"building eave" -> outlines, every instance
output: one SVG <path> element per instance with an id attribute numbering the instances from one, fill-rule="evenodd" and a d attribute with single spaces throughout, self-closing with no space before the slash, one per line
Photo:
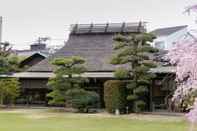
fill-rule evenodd
<path id="1" fill-rule="evenodd" d="M 18 78 L 24 78 L 28 79 L 26 78 L 39 79 L 46 79 L 50 78 L 55 77 L 55 74 L 52 72 L 21 72 L 19 73 L 15 73 L 11 75 L 0 75 L 0 77 Z M 113 72 L 87 72 L 82 74 L 81 73 L 80 77 L 89 78 L 113 78 L 115 77 Z M 74 77 L 78 77 L 80 75 L 74 75 Z"/>

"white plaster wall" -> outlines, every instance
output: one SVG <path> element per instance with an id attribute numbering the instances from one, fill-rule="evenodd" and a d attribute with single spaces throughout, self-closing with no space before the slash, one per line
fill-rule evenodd
<path id="1" fill-rule="evenodd" d="M 164 43 L 165 50 L 168 50 L 172 48 L 173 47 L 173 43 L 175 43 L 187 34 L 188 31 L 187 28 L 185 28 L 183 29 L 178 31 L 168 36 L 160 36 L 156 38 L 153 42 L 153 43 L 150 44 L 154 47 L 155 47 L 155 43 L 158 42 L 163 41 L 161 42 L 165 42 Z"/>
<path id="2" fill-rule="evenodd" d="M 151 44 L 154 48 L 155 47 L 155 43 L 158 42 L 164 42 L 164 44 L 167 38 L 166 36 L 160 36 L 156 38 Z M 163 46 L 166 48 L 166 45 Z"/>
<path id="3" fill-rule="evenodd" d="M 166 50 L 168 50 L 172 48 L 174 44 L 175 43 L 185 36 L 186 35 L 188 31 L 187 28 L 185 28 L 181 30 L 174 33 L 167 37 L 165 42 L 166 48 Z"/>

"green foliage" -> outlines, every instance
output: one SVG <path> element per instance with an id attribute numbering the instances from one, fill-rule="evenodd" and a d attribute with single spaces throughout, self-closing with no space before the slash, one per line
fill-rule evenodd
<path id="1" fill-rule="evenodd" d="M 134 101 L 138 99 L 138 96 L 135 94 L 130 94 L 127 96 L 127 100 L 130 101 Z"/>
<path id="2" fill-rule="evenodd" d="M 118 34 L 114 39 L 114 50 L 116 50 L 116 53 L 112 59 L 111 63 L 115 65 L 121 65 L 123 64 L 130 65 L 130 68 L 125 71 L 125 69 L 118 69 L 115 74 L 119 79 L 121 78 L 128 79 L 128 75 L 129 76 L 130 82 L 127 83 L 128 94 L 127 99 L 130 103 L 131 107 L 135 113 L 139 111 L 139 109 L 144 109 L 144 105 L 146 104 L 145 98 L 149 88 L 151 80 L 156 76 L 154 74 L 149 73 L 150 68 L 156 67 L 156 64 L 149 58 L 150 54 L 158 51 L 158 50 L 152 47 L 151 47 L 149 43 L 152 42 L 155 37 L 155 36 L 149 33 L 145 33 L 141 32 L 143 33 L 132 33 L 124 35 L 125 34 Z M 127 76 L 126 71 L 129 72 Z M 141 25 L 140 23 L 139 26 Z"/>
<path id="3" fill-rule="evenodd" d="M 130 74 L 129 75 L 129 71 L 123 68 L 118 68 L 115 72 L 115 76 L 118 78 L 128 78 Z"/>
<path id="4" fill-rule="evenodd" d="M 7 42 L 3 43 L 0 43 L 0 74 L 6 74 L 15 72 L 19 70 L 19 62 L 17 57 L 12 55 L 11 54 L 11 47 L 9 43 Z M 11 78 L 1 78 L 0 81 L 0 103 L 1 105 L 6 104 L 13 103 L 15 100 L 17 96 L 18 98 L 19 92 L 19 81 L 17 79 Z"/>
<path id="5" fill-rule="evenodd" d="M 20 60 L 18 56 L 14 55 L 10 55 L 8 58 L 8 60 L 7 60 L 9 64 L 9 69 L 8 67 L 9 71 L 10 72 L 18 72 L 22 70 L 22 69 L 19 68 Z"/>
<path id="6" fill-rule="evenodd" d="M 55 77 L 50 79 L 48 83 L 48 86 L 52 88 L 53 91 L 48 94 L 48 98 L 49 96 L 51 99 L 49 102 L 49 104 L 65 104 L 66 100 L 66 95 L 67 91 L 68 91 L 75 88 L 81 88 L 85 80 L 86 79 L 81 78 L 80 75 L 85 72 L 85 68 L 83 65 L 85 62 L 85 60 L 80 57 L 76 56 L 72 56 L 74 57 L 58 58 L 51 62 L 53 63 L 52 64 L 57 67 L 56 68 L 55 72 L 56 76 Z"/>
<path id="7" fill-rule="evenodd" d="M 11 48 L 9 43 L 7 42 L 3 43 L 0 43 L 0 74 L 12 73 L 18 71 L 20 71 L 19 66 L 19 60 L 17 56 L 11 54 Z"/>
<path id="8" fill-rule="evenodd" d="M 3 78 L 1 79 L 0 80 L 0 103 L 2 106 L 5 102 L 8 103 L 13 103 L 15 99 L 19 96 L 19 92 L 20 88 L 19 87 L 19 83 L 17 79 L 13 78 Z"/>
<path id="9" fill-rule="evenodd" d="M 136 100 L 133 105 L 134 111 L 138 113 L 139 112 L 143 111 L 145 109 L 146 103 L 144 101 L 140 100 Z"/>
<path id="10" fill-rule="evenodd" d="M 193 107 L 193 103 L 194 105 L 195 100 L 197 97 L 197 91 L 195 91 L 191 93 L 187 95 L 186 95 L 182 101 L 182 103 L 176 103 L 176 106 L 180 108 L 178 109 L 181 109 L 183 111 L 188 111 L 192 109 Z"/>
<path id="11" fill-rule="evenodd" d="M 48 86 L 52 88 L 52 92 L 50 92 L 47 96 L 52 99 L 49 102 L 49 104 L 59 104 L 69 106 L 77 109 L 82 112 L 88 112 L 89 108 L 94 107 L 98 104 L 98 95 L 94 92 L 87 91 L 83 89 L 84 87 L 84 83 L 85 83 L 87 79 L 81 77 L 81 74 L 85 72 L 85 68 L 83 65 L 86 61 L 82 58 L 77 56 L 73 56 L 73 57 L 62 58 L 58 58 L 53 61 L 52 64 L 56 66 L 56 68 L 55 72 L 56 76 L 55 77 L 50 79 L 48 83 Z"/>
<path id="12" fill-rule="evenodd" d="M 133 92 L 135 94 L 139 95 L 143 95 L 148 92 L 148 90 L 147 86 L 141 86 L 143 85 L 139 86 L 139 87 L 134 89 Z"/>
<path id="13" fill-rule="evenodd" d="M 6 67 L 9 67 L 9 63 L 6 57 L 4 57 L 0 56 L 0 74 L 3 74 L 9 72 L 9 68 Z"/>
<path id="14" fill-rule="evenodd" d="M 122 113 L 125 109 L 126 105 L 126 90 L 125 85 L 122 81 L 116 80 L 108 80 L 110 81 L 106 81 L 104 85 L 104 98 L 106 110 L 111 113 L 114 113 L 116 109 L 119 109 Z"/>
<path id="15" fill-rule="evenodd" d="M 70 90 L 66 93 L 68 104 L 69 104 L 74 108 L 78 109 L 80 111 L 78 112 L 83 112 L 88 113 L 90 108 L 96 108 L 98 107 L 99 99 L 99 95 L 95 92 L 91 91 L 87 91 L 83 89 L 81 89 L 75 88 L 77 89 Z"/>

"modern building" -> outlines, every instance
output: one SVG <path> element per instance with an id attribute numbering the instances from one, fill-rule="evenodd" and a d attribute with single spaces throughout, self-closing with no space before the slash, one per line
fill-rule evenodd
<path id="1" fill-rule="evenodd" d="M 187 35 L 188 32 L 187 27 L 189 26 L 185 25 L 183 26 L 177 26 L 173 27 L 161 28 L 154 30 L 150 33 L 154 34 L 157 37 L 152 44 L 152 46 L 157 48 L 161 50 L 168 50 L 172 48 L 175 43 L 181 39 L 186 35 Z"/>

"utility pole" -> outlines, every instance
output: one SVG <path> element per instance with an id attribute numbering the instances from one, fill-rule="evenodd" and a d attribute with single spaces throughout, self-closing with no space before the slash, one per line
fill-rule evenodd
<path id="1" fill-rule="evenodd" d="M 0 17 L 0 42 L 2 42 L 2 28 L 3 20 L 1 19 L 3 19 L 1 15 Z"/>

